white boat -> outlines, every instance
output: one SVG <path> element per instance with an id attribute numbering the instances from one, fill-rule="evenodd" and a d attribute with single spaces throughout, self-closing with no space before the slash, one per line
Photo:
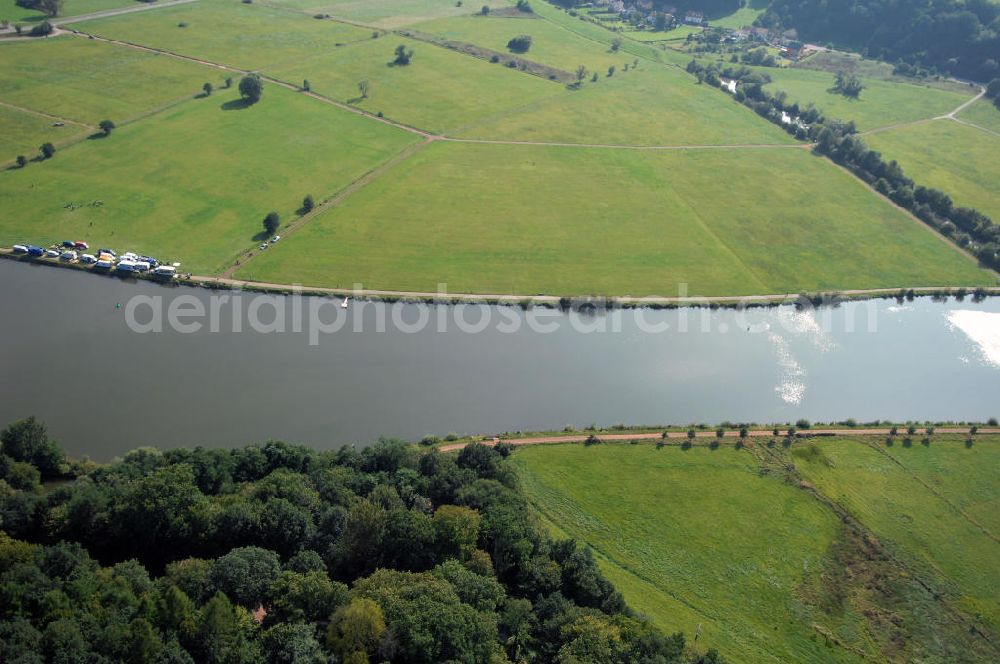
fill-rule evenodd
<path id="1" fill-rule="evenodd" d="M 348 306 L 348 302 L 349 298 L 345 297 L 341 304 L 341 309 L 346 309 Z"/>

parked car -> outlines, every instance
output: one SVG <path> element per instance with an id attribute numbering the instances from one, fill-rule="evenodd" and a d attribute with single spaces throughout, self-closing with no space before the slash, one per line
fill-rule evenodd
<path id="1" fill-rule="evenodd" d="M 137 264 L 133 261 L 126 260 L 122 260 L 118 262 L 116 269 L 121 272 L 133 272 L 137 271 Z"/>
<path id="2" fill-rule="evenodd" d="M 280 235 L 276 235 L 271 239 L 271 243 L 275 243 L 279 241 L 281 238 L 281 236 Z"/>
<path id="3" fill-rule="evenodd" d="M 54 249 L 50 249 L 45 252 L 45 256 L 51 258 L 56 258 L 60 256 L 60 252 Z"/>
<path id="4" fill-rule="evenodd" d="M 109 260 L 98 260 L 94 265 L 95 269 L 107 269 L 107 270 L 111 269 L 114 265 L 113 261 Z"/>
<path id="5" fill-rule="evenodd" d="M 134 271 L 139 272 L 146 272 L 150 270 L 152 266 L 148 262 L 142 261 L 135 261 Z"/>
<path id="6" fill-rule="evenodd" d="M 12 246 L 12 251 L 15 253 L 28 253 L 28 247 L 24 245 L 17 244 Z"/>
<path id="7" fill-rule="evenodd" d="M 262 243 L 259 248 L 261 250 L 265 250 L 267 249 L 269 245 L 266 243 Z"/>
<path id="8" fill-rule="evenodd" d="M 117 256 L 116 252 L 114 250 L 106 248 L 102 248 L 97 252 L 100 254 L 109 254 L 112 256 Z"/>
<path id="9" fill-rule="evenodd" d="M 62 247 L 71 249 L 75 246 L 73 241 L 68 240 L 64 240 L 60 243 Z"/>
<path id="10" fill-rule="evenodd" d="M 90 254 L 83 254 L 80 258 L 80 262 L 87 264 L 92 264 L 97 262 L 97 258 Z"/>
<path id="11" fill-rule="evenodd" d="M 160 277 L 169 278 L 173 278 L 176 274 L 176 267 L 162 265 L 155 268 L 153 272 L 156 276 Z"/>
<path id="12" fill-rule="evenodd" d="M 74 244 L 74 248 L 79 249 L 89 249 L 89 245 L 87 242 L 83 241 L 74 241 L 73 246 Z"/>
<path id="13" fill-rule="evenodd" d="M 30 256 L 39 257 L 43 256 L 45 252 L 43 248 L 32 245 L 27 246 L 27 252 Z"/>
<path id="14" fill-rule="evenodd" d="M 156 267 L 161 263 L 156 259 L 151 257 L 145 256 L 139 256 L 137 261 L 148 263 L 152 269 Z"/>
<path id="15" fill-rule="evenodd" d="M 77 260 L 78 256 L 76 251 L 72 250 L 69 250 L 64 252 L 60 255 L 60 259 L 64 261 L 73 261 Z"/>

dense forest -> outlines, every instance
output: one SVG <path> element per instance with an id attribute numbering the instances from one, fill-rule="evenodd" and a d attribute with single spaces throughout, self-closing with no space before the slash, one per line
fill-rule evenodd
<path id="1" fill-rule="evenodd" d="M 471 445 L 451 456 L 386 439 L 360 451 L 350 447 L 324 453 L 276 441 L 234 449 L 139 449 L 108 465 L 68 460 L 40 423 L 30 418 L 8 426 L 0 436 L 0 659 L 4 663 L 294 663 L 299 664 L 387 662 L 440 663 L 721 663 L 715 652 L 695 653 L 681 634 L 664 635 L 631 610 L 598 569 L 590 550 L 571 540 L 551 540 L 535 523 L 507 458 L 513 447 Z"/>
<path id="2" fill-rule="evenodd" d="M 1000 76 L 1000 4 L 992 0 L 774 0 L 769 9 L 757 22 L 771 28 L 795 28 L 802 39 L 823 43 L 829 42 L 861 51 L 865 55 L 893 62 L 898 62 L 985 82 Z"/>

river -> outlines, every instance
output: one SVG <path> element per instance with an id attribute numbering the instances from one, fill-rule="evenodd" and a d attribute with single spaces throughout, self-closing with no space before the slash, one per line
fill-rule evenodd
<path id="1" fill-rule="evenodd" d="M 1000 415 L 1000 297 L 982 301 L 876 300 L 803 311 L 791 306 L 737 310 L 680 309 L 582 312 L 475 305 L 462 307 L 353 301 L 343 310 L 338 299 L 224 293 L 189 287 L 172 287 L 0 260 L 0 304 L 4 321 L 0 333 L 0 424 L 34 413 L 70 453 L 105 460 L 142 445 L 228 447 L 275 438 L 327 448 L 389 436 L 413 439 L 429 434 L 546 430 L 571 426 L 737 421 L 856 420 L 980 420 Z"/>

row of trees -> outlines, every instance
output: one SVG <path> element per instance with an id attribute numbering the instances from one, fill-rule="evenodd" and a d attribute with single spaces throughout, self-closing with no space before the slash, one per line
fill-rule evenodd
<path id="1" fill-rule="evenodd" d="M 423 453 L 401 442 L 382 441 L 360 452 L 352 447 L 323 453 L 279 442 L 236 449 L 138 449 L 109 465 L 69 462 L 36 420 L 25 420 L 3 431 L 0 473 L 0 661 L 208 663 L 459 662 L 467 663 L 542 662 L 611 664 L 721 661 L 714 653 L 694 654 L 680 634 L 665 636 L 631 612 L 597 566 L 590 551 L 571 540 L 552 540 L 536 525 L 507 458 L 513 448 L 470 445 L 459 454 Z M 64 479 L 41 492 L 39 480 Z"/>
<path id="2" fill-rule="evenodd" d="M 714 63 L 706 67 L 693 59 L 686 68 L 700 80 L 718 87 L 721 76 L 739 81 L 735 99 L 802 140 L 816 142 L 815 150 L 849 169 L 878 191 L 975 255 L 983 265 L 1000 270 L 1000 227 L 988 217 L 975 209 L 955 206 L 947 194 L 936 189 L 919 185 L 905 175 L 896 160 L 885 161 L 879 152 L 869 149 L 857 135 L 854 123 L 825 118 L 814 106 L 800 108 L 797 103 L 788 103 L 784 91 L 773 94 L 764 89 L 771 77 L 744 67 L 721 67 Z M 801 122 L 782 123 L 782 112 Z"/>

